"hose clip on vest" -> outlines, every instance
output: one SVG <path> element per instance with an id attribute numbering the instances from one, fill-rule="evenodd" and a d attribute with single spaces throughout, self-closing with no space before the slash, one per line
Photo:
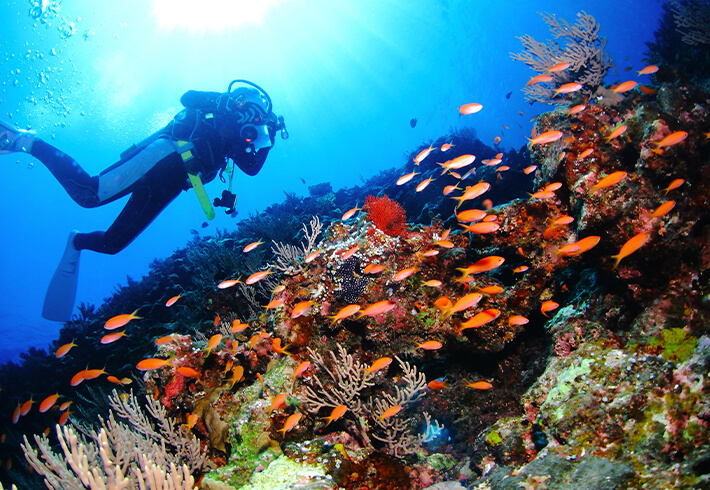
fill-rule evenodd
<path id="1" fill-rule="evenodd" d="M 215 212 L 206 193 L 201 179 L 198 172 L 193 172 L 188 162 L 194 158 L 194 144 L 190 141 L 179 140 L 174 143 L 176 143 L 177 151 L 186 165 L 189 180 L 196 194 L 207 219 L 212 220 L 215 216 Z"/>

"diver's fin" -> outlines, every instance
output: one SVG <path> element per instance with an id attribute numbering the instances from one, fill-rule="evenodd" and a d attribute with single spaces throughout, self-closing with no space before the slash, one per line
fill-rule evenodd
<path id="1" fill-rule="evenodd" d="M 20 151 L 29 153 L 35 138 L 35 134 L 33 131 L 21 130 L 9 123 L 0 120 L 0 155 L 12 152 L 16 152 Z"/>
<path id="2" fill-rule="evenodd" d="M 56 321 L 70 321 L 76 297 L 79 267 L 80 251 L 75 248 L 73 242 L 74 238 L 78 232 L 74 230 L 70 233 L 64 253 L 56 270 L 51 280 L 46 293 L 42 312 L 42 316 L 46 319 Z"/>

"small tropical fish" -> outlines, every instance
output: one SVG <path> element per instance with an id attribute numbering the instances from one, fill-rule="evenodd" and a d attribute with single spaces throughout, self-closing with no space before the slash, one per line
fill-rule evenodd
<path id="1" fill-rule="evenodd" d="M 611 141 L 611 140 L 616 138 L 625 133 L 627 129 L 627 125 L 623 125 L 616 127 L 606 138 L 607 142 Z"/>
<path id="2" fill-rule="evenodd" d="M 500 136 L 496 136 L 494 139 L 494 145 L 497 146 L 500 144 L 501 138 Z"/>
<path id="3" fill-rule="evenodd" d="M 431 145 L 430 146 L 430 147 L 421 151 L 414 159 L 415 164 L 418 165 L 434 150 L 437 149 Z"/>
<path id="4" fill-rule="evenodd" d="M 441 146 L 440 151 L 445 152 L 455 146 L 456 145 L 454 145 L 450 143 L 446 143 Z"/>
<path id="5" fill-rule="evenodd" d="M 338 419 L 344 415 L 348 410 L 345 405 L 339 405 L 334 407 L 329 416 L 324 419 L 327 420 L 326 427 L 332 422 Z"/>
<path id="6" fill-rule="evenodd" d="M 415 190 L 416 192 L 420 192 L 424 190 L 429 184 L 435 180 L 435 179 L 431 177 L 422 181 L 416 186 Z"/>
<path id="7" fill-rule="evenodd" d="M 294 371 L 292 375 L 293 379 L 298 377 L 302 374 L 310 367 L 311 363 L 308 361 L 302 361 L 297 367 Z"/>
<path id="8" fill-rule="evenodd" d="M 447 240 L 450 234 L 451 230 L 450 229 L 446 229 L 442 234 L 441 233 L 440 240 Z"/>
<path id="9" fill-rule="evenodd" d="M 170 364 L 172 358 L 165 359 L 149 358 L 141 361 L 136 365 L 136 369 L 143 371 L 159 369 L 166 366 Z"/>
<path id="10" fill-rule="evenodd" d="M 86 369 L 85 368 L 83 378 L 84 376 L 84 380 L 96 379 L 97 378 L 103 374 L 107 374 L 104 367 L 100 369 Z"/>
<path id="11" fill-rule="evenodd" d="M 638 84 L 636 81 L 630 80 L 632 81 L 627 81 L 622 83 L 615 87 L 612 91 L 615 93 L 624 93 L 631 90 L 635 88 Z"/>
<path id="12" fill-rule="evenodd" d="M 438 341 L 432 340 L 421 343 L 418 343 L 416 348 L 414 349 L 433 350 L 437 350 L 441 348 L 442 347 L 442 343 Z"/>
<path id="13" fill-rule="evenodd" d="M 221 316 L 219 315 L 217 315 L 214 320 L 213 322 L 213 326 L 217 327 L 217 326 L 221 325 Z"/>
<path id="14" fill-rule="evenodd" d="M 645 67 L 642 70 L 638 71 L 638 75 L 646 75 L 656 73 L 659 69 L 659 67 L 655 65 L 649 65 Z"/>
<path id="15" fill-rule="evenodd" d="M 85 369 L 78 372 L 71 378 L 70 382 L 71 386 L 77 386 L 82 383 L 85 379 L 84 375 L 85 375 L 86 370 Z"/>
<path id="16" fill-rule="evenodd" d="M 389 408 L 378 417 L 379 420 L 383 420 L 387 418 L 391 417 L 395 415 L 401 411 L 402 407 L 401 405 L 396 405 Z"/>
<path id="17" fill-rule="evenodd" d="M 587 157 L 593 153 L 594 151 L 594 149 L 592 148 L 588 148 L 582 152 L 578 157 L 579 159 L 583 159 Z"/>
<path id="18" fill-rule="evenodd" d="M 246 279 L 245 284 L 250 285 L 255 283 L 263 279 L 267 276 L 272 273 L 271 269 L 269 267 L 269 269 L 252 274 Z"/>
<path id="19" fill-rule="evenodd" d="M 313 252 L 312 252 L 305 257 L 304 261 L 305 263 L 309 263 L 311 262 L 320 255 L 321 251 L 322 250 L 317 250 Z"/>
<path id="20" fill-rule="evenodd" d="M 451 308 L 454 304 L 445 296 L 438 299 L 434 302 L 434 306 L 441 311 L 444 312 Z"/>
<path id="21" fill-rule="evenodd" d="M 56 403 L 60 396 L 57 392 L 54 394 L 47 397 L 40 403 L 39 410 L 42 413 L 44 413 L 51 409 Z"/>
<path id="22" fill-rule="evenodd" d="M 61 426 L 65 425 L 68 420 L 69 416 L 72 412 L 66 411 L 60 417 L 58 422 L 60 426 Z"/>
<path id="23" fill-rule="evenodd" d="M 466 386 L 477 390 L 487 390 L 492 388 L 494 386 L 490 383 L 485 381 L 477 381 L 475 382 L 468 382 L 464 385 Z"/>
<path id="24" fill-rule="evenodd" d="M 124 331 L 118 331 L 120 332 L 116 332 L 105 335 L 101 338 L 100 343 L 103 344 L 109 344 L 114 342 L 127 335 Z"/>
<path id="25" fill-rule="evenodd" d="M 661 217 L 665 215 L 671 211 L 675 206 L 676 202 L 672 200 L 669 200 L 657 207 L 651 215 L 651 217 Z"/>
<path id="26" fill-rule="evenodd" d="M 389 312 L 395 307 L 395 304 L 388 300 L 384 300 L 372 304 L 360 312 L 357 318 L 361 318 L 363 316 L 370 316 L 372 317 Z"/>
<path id="27" fill-rule="evenodd" d="M 230 327 L 230 332 L 236 333 L 241 332 L 250 327 L 247 323 L 241 323 L 240 320 L 236 319 L 233 322 L 231 329 Z"/>
<path id="28" fill-rule="evenodd" d="M 553 182 L 551 183 L 546 185 L 543 189 L 543 191 L 548 192 L 554 192 L 558 190 L 562 187 L 562 183 L 558 182 Z"/>
<path id="29" fill-rule="evenodd" d="M 177 373 L 178 373 L 185 377 L 192 378 L 199 378 L 199 374 L 195 369 L 185 366 L 181 366 L 176 369 Z"/>
<path id="30" fill-rule="evenodd" d="M 485 159 L 481 161 L 482 164 L 486 166 L 495 166 L 501 163 L 503 161 L 499 158 L 495 158 L 493 159 Z"/>
<path id="31" fill-rule="evenodd" d="M 572 93 L 578 91 L 582 89 L 582 84 L 574 82 L 570 82 L 562 85 L 554 91 L 554 95 Z"/>
<path id="32" fill-rule="evenodd" d="M 419 174 L 420 173 L 415 171 L 401 177 L 396 181 L 396 185 L 403 185 L 408 182 L 412 180 L 413 177 Z"/>
<path id="33" fill-rule="evenodd" d="M 630 239 L 621 247 L 620 251 L 617 255 L 613 255 L 612 258 L 615 258 L 615 263 L 612 269 L 615 269 L 618 265 L 622 259 L 630 255 L 636 251 L 646 243 L 650 237 L 650 233 L 641 233 L 636 235 Z"/>
<path id="34" fill-rule="evenodd" d="M 531 148 L 537 144 L 545 144 L 559 140 L 563 134 L 561 131 L 555 130 L 551 130 L 543 133 L 533 138 L 532 139 L 528 138 Z"/>
<path id="35" fill-rule="evenodd" d="M 285 402 L 287 398 L 287 396 L 284 392 L 280 394 L 276 395 L 273 399 L 268 412 L 270 414 L 275 410 L 282 406 Z"/>
<path id="36" fill-rule="evenodd" d="M 448 240 L 440 240 L 433 243 L 436 245 L 443 248 L 448 249 L 454 248 L 454 244 L 450 241 Z"/>
<path id="37" fill-rule="evenodd" d="M 344 261 L 351 257 L 356 253 L 359 248 L 359 244 L 356 244 L 353 246 L 344 253 L 341 258 Z"/>
<path id="38" fill-rule="evenodd" d="M 479 260 L 472 265 L 466 268 L 458 268 L 455 270 L 461 271 L 463 275 L 462 278 L 467 276 L 471 274 L 476 274 L 493 270 L 501 266 L 505 261 L 504 257 L 498 256 L 488 256 Z"/>
<path id="39" fill-rule="evenodd" d="M 530 194 L 530 199 L 538 199 L 543 200 L 548 199 L 552 199 L 556 197 L 555 193 L 552 191 L 540 190 L 532 194 Z"/>
<path id="40" fill-rule="evenodd" d="M 447 196 L 456 190 L 460 190 L 460 188 L 456 185 L 448 185 L 444 187 L 442 193 L 444 194 L 443 195 Z"/>
<path id="41" fill-rule="evenodd" d="M 685 182 L 684 179 L 677 178 L 679 179 L 674 179 L 668 186 L 665 190 L 665 194 L 668 194 L 669 191 L 676 189 L 682 185 Z"/>
<path id="42" fill-rule="evenodd" d="M 478 290 L 482 293 L 491 295 L 496 294 L 502 293 L 505 289 L 500 286 L 496 285 L 491 285 L 493 286 L 489 286 L 481 288 Z"/>
<path id="43" fill-rule="evenodd" d="M 482 104 L 478 103 L 468 103 L 458 107 L 458 110 L 461 115 L 468 115 L 473 114 L 478 112 L 483 108 Z"/>
<path id="44" fill-rule="evenodd" d="M 291 356 L 292 354 L 286 350 L 285 346 L 283 347 L 282 348 L 281 342 L 282 342 L 281 338 L 276 337 L 272 339 L 272 347 L 275 352 L 281 354 Z"/>
<path id="45" fill-rule="evenodd" d="M 62 411 L 64 411 L 68 409 L 68 407 L 74 402 L 71 400 L 67 400 L 69 401 L 64 402 L 59 406 L 59 410 Z"/>
<path id="46" fill-rule="evenodd" d="M 559 304 L 551 300 L 547 300 L 542 302 L 541 307 L 541 312 L 544 316 L 548 316 L 547 313 L 556 309 L 559 307 Z"/>
<path id="47" fill-rule="evenodd" d="M 340 320 L 351 316 L 358 312 L 361 308 L 361 306 L 357 304 L 350 304 L 340 309 L 337 314 L 333 316 L 329 316 L 328 318 L 332 319 L 331 326 L 336 322 Z"/>
<path id="48" fill-rule="evenodd" d="M 401 281 L 405 279 L 415 273 L 418 272 L 419 269 L 415 267 L 410 267 L 412 268 L 407 268 L 403 270 L 396 273 L 392 278 L 395 281 Z"/>
<path id="49" fill-rule="evenodd" d="M 285 300 L 282 298 L 278 298 L 271 300 L 268 304 L 263 307 L 266 309 L 273 309 L 278 308 L 284 306 Z"/>
<path id="50" fill-rule="evenodd" d="M 470 225 L 462 225 L 466 231 L 476 234 L 482 234 L 491 233 L 496 231 L 501 227 L 497 223 L 487 222 L 481 222 L 477 223 L 474 223 Z"/>
<path id="51" fill-rule="evenodd" d="M 530 86 L 535 85 L 538 83 L 546 83 L 552 81 L 553 77 L 550 75 L 545 74 L 541 74 L 533 77 L 526 83 L 526 86 Z"/>
<path id="52" fill-rule="evenodd" d="M 218 289 L 226 289 L 232 287 L 237 284 L 240 283 L 240 279 L 232 279 L 228 280 L 225 280 L 219 283 L 217 286 Z"/>
<path id="53" fill-rule="evenodd" d="M 77 346 L 77 344 L 75 344 L 73 340 L 71 342 L 63 345 L 58 348 L 55 354 L 56 358 L 60 358 L 67 354 L 72 348 Z"/>
<path id="54" fill-rule="evenodd" d="M 514 268 L 513 271 L 515 273 L 521 273 L 526 271 L 530 268 L 529 267 L 525 265 L 521 265 L 521 266 Z"/>
<path id="55" fill-rule="evenodd" d="M 199 416 L 193 413 L 189 413 L 187 416 L 186 423 L 184 426 L 187 431 L 191 431 L 194 427 L 199 419 Z"/>
<path id="56" fill-rule="evenodd" d="M 108 330 L 113 330 L 121 327 L 127 324 L 132 320 L 137 319 L 143 319 L 137 316 L 136 315 L 140 308 L 129 314 L 123 314 L 115 316 L 110 319 L 105 323 L 104 328 Z"/>
<path id="57" fill-rule="evenodd" d="M 560 62 L 548 69 L 548 73 L 560 72 L 565 70 L 570 66 L 570 62 Z"/>
<path id="58" fill-rule="evenodd" d="M 366 370 L 366 374 L 371 374 L 387 367 L 392 362 L 392 358 L 388 357 L 381 357 L 373 362 L 373 364 Z"/>
<path id="59" fill-rule="evenodd" d="M 508 322 L 510 326 L 515 326 L 527 324 L 529 321 L 527 318 L 521 315 L 512 315 L 508 318 Z"/>
<path id="60" fill-rule="evenodd" d="M 107 376 L 107 381 L 108 381 L 115 384 L 124 385 L 131 384 L 132 380 L 129 378 L 125 377 L 121 379 L 120 379 L 115 376 L 111 375 L 112 376 Z"/>
<path id="61" fill-rule="evenodd" d="M 644 85 L 640 85 L 639 88 L 639 90 L 643 93 L 648 95 L 652 95 L 656 93 L 656 90 L 648 86 Z"/>
<path id="62" fill-rule="evenodd" d="M 383 265 L 375 264 L 369 264 L 364 268 L 363 273 L 372 275 L 377 274 L 385 270 L 385 268 Z"/>
<path id="63" fill-rule="evenodd" d="M 463 311 L 469 308 L 474 307 L 480 302 L 483 296 L 481 293 L 476 292 L 465 295 L 461 298 L 449 308 L 445 311 L 445 315 L 446 319 L 454 313 L 458 312 Z"/>
<path id="64" fill-rule="evenodd" d="M 482 326 L 494 320 L 500 316 L 501 312 L 500 310 L 494 308 L 490 308 L 478 313 L 465 322 L 462 322 L 458 328 L 456 332 L 460 332 L 466 329 L 473 328 L 477 328 Z"/>
<path id="65" fill-rule="evenodd" d="M 551 225 L 556 226 L 564 226 L 570 224 L 574 221 L 574 217 L 567 215 L 563 215 L 552 221 Z"/>
<path id="66" fill-rule="evenodd" d="M 598 244 L 600 240 L 600 236 L 588 236 L 573 243 L 568 245 L 572 246 L 567 250 L 563 252 L 563 247 L 559 249 L 557 253 L 564 256 L 575 256 L 580 255 L 594 247 Z"/>
<path id="67" fill-rule="evenodd" d="M 423 283 L 424 286 L 438 288 L 442 286 L 442 282 L 438 280 L 432 279 L 433 280 L 428 280 Z"/>
<path id="68" fill-rule="evenodd" d="M 677 131 L 667 136 L 660 141 L 655 143 L 657 145 L 656 148 L 661 148 L 671 146 L 679 143 L 683 141 L 688 137 L 688 133 L 684 131 Z"/>
<path id="69" fill-rule="evenodd" d="M 347 211 L 342 215 L 341 220 L 345 221 L 354 216 L 361 208 L 357 207 L 355 207 Z"/>
<path id="70" fill-rule="evenodd" d="M 20 417 L 21 405 L 19 401 L 18 402 L 14 410 L 13 409 L 12 420 L 13 424 L 16 424 L 19 420 Z"/>
<path id="71" fill-rule="evenodd" d="M 295 305 L 293 309 L 291 314 L 291 318 L 296 318 L 308 314 L 311 310 L 315 303 L 312 301 L 301 301 Z"/>
<path id="72" fill-rule="evenodd" d="M 474 199 L 478 197 L 488 191 L 491 187 L 489 183 L 482 181 L 472 186 L 468 186 L 465 190 L 463 195 L 458 197 L 450 198 L 458 201 L 457 209 L 465 201 Z"/>
<path id="73" fill-rule="evenodd" d="M 445 383 L 444 379 L 436 379 L 438 380 L 433 380 L 428 383 L 427 384 L 428 388 L 432 390 L 451 389 L 449 385 Z"/>
<path id="74" fill-rule="evenodd" d="M 573 115 L 577 114 L 581 112 L 586 108 L 586 104 L 580 104 L 574 106 L 568 110 L 568 115 Z"/>
<path id="75" fill-rule="evenodd" d="M 157 345 L 163 345 L 175 340 L 175 335 L 177 335 L 173 333 L 159 338 L 154 340 L 154 344 Z"/>
<path id="76" fill-rule="evenodd" d="M 479 221 L 486 217 L 487 212 L 483 210 L 475 209 L 467 209 L 469 210 L 462 211 L 457 214 L 456 215 L 457 220 L 461 222 L 469 223 Z"/>
<path id="77" fill-rule="evenodd" d="M 439 254 L 439 250 L 430 250 L 425 252 L 421 255 L 424 257 L 431 257 L 435 256 Z"/>
<path id="78" fill-rule="evenodd" d="M 174 305 L 174 304 L 183 296 L 179 294 L 179 295 L 171 297 L 166 303 L 165 305 L 166 307 L 170 307 Z"/>
<path id="79" fill-rule="evenodd" d="M 609 187 L 618 183 L 627 177 L 627 172 L 623 171 L 616 171 L 601 179 L 592 187 L 595 191 L 601 189 Z"/>
<path id="80" fill-rule="evenodd" d="M 285 438 L 285 433 L 293 429 L 298 423 L 302 417 L 302 413 L 297 412 L 288 417 L 282 429 L 279 429 L 278 432 L 281 432 Z"/>
<path id="81" fill-rule="evenodd" d="M 537 168 L 537 166 L 535 165 L 531 165 L 522 170 L 526 175 L 531 173 L 535 171 Z"/>
<path id="82" fill-rule="evenodd" d="M 264 243 L 264 242 L 259 239 L 258 241 L 249 243 L 249 244 L 244 247 L 243 252 L 247 253 L 255 249 L 259 246 Z"/>
<path id="83" fill-rule="evenodd" d="M 244 370 L 243 366 L 239 365 L 234 368 L 231 379 L 230 380 L 230 389 L 232 389 L 234 385 L 238 382 L 242 381 L 244 378 L 243 373 L 244 375 Z"/>
<path id="84" fill-rule="evenodd" d="M 212 336 L 211 336 L 208 342 L 208 344 L 206 348 L 207 352 L 208 357 L 214 348 L 218 346 L 222 339 L 222 335 L 220 334 L 216 334 Z"/>

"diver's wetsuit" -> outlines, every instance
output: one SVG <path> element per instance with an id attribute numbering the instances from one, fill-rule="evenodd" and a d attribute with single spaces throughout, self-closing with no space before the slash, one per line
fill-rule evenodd
<path id="1" fill-rule="evenodd" d="M 238 155 L 234 162 L 248 175 L 256 175 L 263 164 L 269 149 L 260 150 L 257 156 L 244 153 L 230 138 L 234 124 L 227 115 L 214 112 L 220 93 L 189 91 L 180 100 L 186 108 L 164 128 L 148 139 L 146 145 L 130 149 L 122 155 L 122 159 L 96 176 L 90 176 L 74 159 L 38 138 L 34 141 L 30 153 L 46 166 L 75 202 L 86 208 L 96 207 L 131 194 L 127 204 L 111 226 L 105 232 L 77 233 L 73 243 L 77 250 L 87 249 L 106 254 L 115 254 L 129 245 L 180 192 L 191 187 L 186 167 L 194 174 L 200 173 L 202 182 L 210 182 L 227 163 L 228 156 Z M 174 143 L 180 140 L 189 141 L 195 146 L 191 151 L 193 158 L 184 162 Z"/>

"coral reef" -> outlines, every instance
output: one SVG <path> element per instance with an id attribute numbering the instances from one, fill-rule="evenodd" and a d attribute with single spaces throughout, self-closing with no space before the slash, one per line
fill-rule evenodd
<path id="1" fill-rule="evenodd" d="M 400 204 L 385 195 L 380 197 L 368 196 L 367 197 L 363 206 L 363 210 L 369 214 L 369 217 L 375 225 L 386 234 L 393 237 L 402 235 L 406 228 L 406 214 L 404 209 Z"/>

